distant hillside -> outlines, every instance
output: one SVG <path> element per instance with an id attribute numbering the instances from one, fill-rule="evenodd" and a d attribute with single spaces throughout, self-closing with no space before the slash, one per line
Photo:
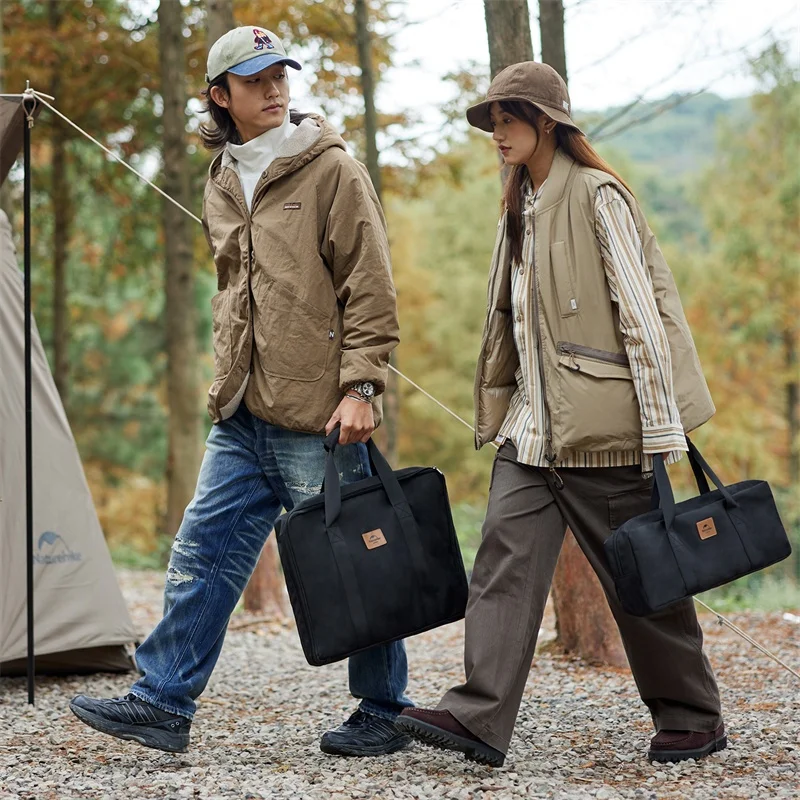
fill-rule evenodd
<path id="1" fill-rule="evenodd" d="M 598 146 L 623 151 L 630 160 L 637 164 L 657 166 L 672 174 L 694 173 L 706 166 L 716 146 L 718 127 L 720 119 L 743 120 L 749 111 L 749 98 L 727 100 L 712 93 L 702 93 L 644 123 L 633 126 L 617 135 L 605 138 L 617 127 L 654 112 L 663 102 L 642 104 L 598 134 Z M 583 129 L 589 134 L 604 120 L 614 116 L 620 109 L 611 108 L 603 112 L 586 115 L 577 114 Z"/>
<path id="2" fill-rule="evenodd" d="M 727 119 L 734 123 L 745 120 L 749 109 L 749 98 L 727 100 L 711 93 L 703 93 L 655 117 L 608 138 L 602 138 L 626 122 L 652 113 L 661 103 L 643 104 L 607 127 L 595 141 L 598 151 L 631 182 L 660 237 L 667 241 L 682 241 L 693 240 L 706 243 L 708 236 L 698 205 L 696 184 L 712 161 L 715 153 L 720 121 Z M 615 108 L 584 115 L 576 112 L 576 120 L 588 134 L 619 111 Z"/>

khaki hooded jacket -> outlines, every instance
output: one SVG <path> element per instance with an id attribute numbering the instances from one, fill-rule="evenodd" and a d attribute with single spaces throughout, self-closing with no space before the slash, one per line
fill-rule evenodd
<path id="1" fill-rule="evenodd" d="M 249 213 L 232 156 L 225 149 L 211 163 L 203 204 L 203 224 L 216 266 L 218 292 L 212 300 L 215 377 L 208 396 L 208 412 L 215 423 L 232 416 L 243 399 L 252 414 L 282 428 L 311 433 L 321 433 L 349 386 L 360 381 L 374 382 L 378 396 L 385 389 L 389 356 L 399 340 L 397 309 L 384 216 L 365 167 L 347 154 L 343 140 L 324 119 L 311 114 L 303 119 L 256 185 Z M 374 399 L 376 425 L 381 421 L 381 401 Z"/>

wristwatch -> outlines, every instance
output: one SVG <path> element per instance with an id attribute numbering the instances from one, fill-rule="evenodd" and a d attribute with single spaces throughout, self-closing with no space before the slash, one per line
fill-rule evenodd
<path id="1" fill-rule="evenodd" d="M 375 396 L 375 384 L 369 381 L 365 381 L 357 383 L 350 387 L 350 391 L 354 391 L 363 399 L 369 401 Z"/>

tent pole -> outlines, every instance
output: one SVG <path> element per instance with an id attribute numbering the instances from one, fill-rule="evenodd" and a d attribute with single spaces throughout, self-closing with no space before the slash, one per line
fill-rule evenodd
<path id="1" fill-rule="evenodd" d="M 32 453 L 32 370 L 31 359 L 32 355 L 31 270 L 31 181 L 30 132 L 33 122 L 33 116 L 27 116 L 23 123 L 24 161 L 24 328 L 25 393 L 26 490 L 27 530 L 27 669 L 28 703 L 33 705 L 35 701 L 35 656 L 33 570 L 33 486 Z M 25 110 L 28 111 L 27 100 L 24 100 Z"/>

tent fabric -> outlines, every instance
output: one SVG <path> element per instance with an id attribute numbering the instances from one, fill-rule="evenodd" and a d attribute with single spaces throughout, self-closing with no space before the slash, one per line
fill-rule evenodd
<path id="1" fill-rule="evenodd" d="M 119 670 L 123 656 L 133 666 L 123 647 L 138 639 L 121 593 L 75 443 L 34 322 L 32 334 L 34 593 L 35 649 L 38 672 L 51 671 L 99 669 Z M 24 288 L 7 217 L 0 210 L 0 675 L 6 675 L 14 662 L 27 656 L 24 361 Z M 85 651 L 83 662 L 78 651 Z"/>
<path id="2" fill-rule="evenodd" d="M 0 185 L 2 185 L 23 146 L 24 136 L 23 128 L 27 116 L 23 104 L 23 97 L 19 95 L 0 95 Z M 34 118 L 38 117 L 42 107 L 41 103 L 37 102 L 31 113 Z M 32 108 L 29 103 L 28 108 Z"/>

